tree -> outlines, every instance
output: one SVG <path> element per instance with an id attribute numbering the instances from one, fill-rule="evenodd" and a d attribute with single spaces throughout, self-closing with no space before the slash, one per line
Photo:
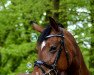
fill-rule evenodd
<path id="1" fill-rule="evenodd" d="M 93 56 L 92 58 L 93 52 L 93 32 L 94 29 L 93 24 L 93 8 L 89 7 L 90 5 L 88 0 L 64 0 L 24 0 L 1 0 L 0 3 L 0 59 L 1 57 L 0 66 L 0 74 L 11 75 L 16 74 L 20 72 L 24 72 L 32 71 L 33 67 L 31 67 L 31 63 L 32 65 L 35 63 L 33 63 L 37 56 L 35 49 L 35 47 L 36 43 L 31 39 L 35 39 L 36 36 L 40 34 L 34 31 L 29 23 L 30 20 L 35 21 L 39 24 L 46 26 L 46 25 L 48 22 L 47 16 L 52 16 L 58 21 L 64 25 L 64 27 L 68 29 L 75 37 L 81 49 L 84 56 L 86 62 L 88 67 L 89 54 L 88 56 L 89 51 L 88 44 L 90 44 L 90 36 L 91 38 L 92 39 L 91 43 L 91 47 L 92 47 L 90 51 L 91 58 L 90 62 L 90 68 L 92 67 L 93 63 L 91 63 L 92 60 L 93 62 Z M 91 16 L 92 29 L 91 31 L 92 35 L 91 37 L 90 35 L 90 25 L 89 27 L 90 20 L 89 16 Z M 93 6 L 93 4 L 91 1 L 91 6 Z M 84 11 L 80 12 L 82 11 L 80 10 L 86 10 L 86 12 Z M 89 12 L 89 8 L 91 8 L 91 9 Z M 90 14 L 91 12 L 91 15 L 89 15 Z M 78 11 L 79 9 L 80 11 Z M 80 26 L 79 24 L 80 22 Z"/>
<path id="2" fill-rule="evenodd" d="M 57 22 L 59 19 L 59 9 L 60 5 L 59 7 L 60 1 L 61 0 L 53 0 L 53 6 L 54 12 L 53 13 L 53 17 Z"/>
<path id="3" fill-rule="evenodd" d="M 92 23 L 91 32 L 91 43 L 90 56 L 89 66 L 92 72 L 92 75 L 94 74 L 94 1 L 92 0 L 90 0 L 90 7 L 91 15 L 90 13 L 91 19 L 91 25 Z"/>
<path id="4" fill-rule="evenodd" d="M 14 1 L 7 1 L 1 0 L 3 1 L 0 1 L 1 4 L 0 7 L 6 6 L 4 8 L 0 9 L 0 59 L 1 57 L 0 66 L 0 74 L 5 75 L 9 75 L 7 74 L 11 75 L 15 74 L 15 73 L 20 71 L 21 72 L 25 72 L 25 71 L 27 67 L 25 65 L 29 62 L 30 59 L 34 60 L 36 59 L 35 55 L 36 56 L 35 52 L 34 48 L 35 50 L 35 42 L 34 44 L 30 38 L 31 38 L 31 32 L 33 32 L 33 30 L 31 30 L 31 27 L 28 22 L 30 21 L 28 19 L 30 18 L 29 15 L 30 14 L 26 15 L 27 14 L 29 10 L 29 9 L 28 5 L 24 4 L 25 3 L 20 0 Z M 23 6 L 25 6 L 28 8 L 24 10 L 23 7 Z M 33 59 L 32 57 L 31 59 L 32 55 L 34 55 Z M 33 61 L 30 62 L 33 63 Z M 16 69 L 20 68 L 19 69 L 19 70 Z"/>

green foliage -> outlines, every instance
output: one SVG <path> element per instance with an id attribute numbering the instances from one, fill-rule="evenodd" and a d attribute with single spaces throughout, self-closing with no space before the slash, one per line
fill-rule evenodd
<path id="1" fill-rule="evenodd" d="M 35 21 L 45 26 L 48 20 L 48 16 L 53 16 L 54 11 L 59 13 L 59 22 L 61 22 L 74 36 L 81 49 L 85 61 L 88 67 L 93 74 L 94 72 L 94 67 L 92 67 L 91 59 L 94 64 L 94 47 L 93 43 L 92 43 L 92 46 L 91 43 L 92 42 L 94 42 L 93 36 L 94 32 L 94 22 L 90 22 L 93 20 L 94 20 L 94 15 L 92 12 L 94 9 L 92 2 L 92 0 L 91 1 L 91 2 L 88 0 L 60 0 L 60 6 L 58 10 L 58 11 L 53 9 L 53 4 L 52 0 L 0 0 L 0 60 L 1 58 L 0 65 L 0 74 L 3 75 L 15 75 L 21 72 L 23 73 L 27 71 L 29 71 L 31 72 L 33 68 L 33 66 L 29 66 L 28 68 L 28 64 L 31 65 L 33 65 L 35 60 L 37 59 L 37 54 L 35 48 L 36 44 L 32 37 L 32 33 L 36 33 L 36 35 L 39 35 L 39 33 L 35 32 L 32 28 L 32 26 L 30 26 L 29 21 Z M 80 11 L 78 10 L 79 8 L 80 10 Z M 46 13 L 46 15 L 43 14 Z M 91 34 L 92 32 L 92 36 Z M 89 66 L 90 64 L 91 66 Z"/>
<path id="2" fill-rule="evenodd" d="M 8 45 L 8 47 L 5 47 L 1 48 L 1 56 L 2 54 L 1 59 L 1 64 L 2 62 L 0 72 L 2 74 L 6 74 L 14 72 L 18 71 L 16 72 L 25 72 L 26 68 L 26 64 L 29 62 L 31 62 L 33 65 L 34 60 L 35 62 L 36 57 L 35 50 L 34 51 L 35 44 L 33 43 L 34 44 L 28 43 L 22 43 L 21 45 L 17 45 L 13 44 Z M 19 70 L 17 70 L 18 67 Z M 32 61 L 30 61 L 31 59 Z"/>

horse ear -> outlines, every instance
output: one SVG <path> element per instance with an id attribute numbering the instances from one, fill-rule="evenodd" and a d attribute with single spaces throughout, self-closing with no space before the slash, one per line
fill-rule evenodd
<path id="1" fill-rule="evenodd" d="M 39 32 L 42 33 L 44 29 L 43 27 L 35 23 L 32 24 L 33 29 L 34 29 Z"/>
<path id="2" fill-rule="evenodd" d="M 53 18 L 49 17 L 50 23 L 50 24 L 52 28 L 55 32 L 59 32 L 59 27 L 55 20 Z"/>

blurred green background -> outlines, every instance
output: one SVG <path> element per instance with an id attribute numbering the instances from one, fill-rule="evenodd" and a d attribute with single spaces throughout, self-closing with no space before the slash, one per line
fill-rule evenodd
<path id="1" fill-rule="evenodd" d="M 56 21 L 58 21 L 63 24 L 63 25 L 68 31 L 72 33 L 81 49 L 86 64 L 91 73 L 91 75 L 94 75 L 94 0 L 0 0 L 0 75 L 15 75 L 19 73 L 27 73 L 32 71 L 34 62 L 37 58 L 36 43 L 38 37 L 40 33 L 39 33 L 32 29 L 32 25 L 29 24 L 30 21 L 35 21 L 40 25 L 45 27 L 48 22 L 48 16 L 53 16 Z"/>

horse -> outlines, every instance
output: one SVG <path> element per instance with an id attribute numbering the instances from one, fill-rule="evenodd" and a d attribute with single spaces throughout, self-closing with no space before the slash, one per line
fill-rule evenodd
<path id="1" fill-rule="evenodd" d="M 82 54 L 78 45 L 76 42 L 76 41 L 72 34 L 65 29 L 59 26 L 58 24 L 53 18 L 49 17 L 50 25 L 48 27 L 44 28 L 34 23 L 33 24 L 33 28 L 39 32 L 41 33 L 41 34 L 38 39 L 37 44 L 38 55 L 38 59 L 35 63 L 34 65 L 34 69 L 31 75 L 90 75 L 90 74 L 85 64 Z"/>
<path id="2" fill-rule="evenodd" d="M 37 42 L 37 46 L 36 48 L 38 52 L 38 59 L 39 60 L 35 61 L 34 65 L 34 69 L 31 74 L 32 75 L 90 75 L 89 71 L 84 61 L 82 54 L 78 45 L 75 39 L 72 34 L 65 29 L 60 26 L 59 25 L 52 17 L 49 17 L 49 25 L 45 28 L 44 28 L 40 26 L 35 23 L 33 23 L 33 28 L 37 31 L 41 33 L 39 37 Z"/>

